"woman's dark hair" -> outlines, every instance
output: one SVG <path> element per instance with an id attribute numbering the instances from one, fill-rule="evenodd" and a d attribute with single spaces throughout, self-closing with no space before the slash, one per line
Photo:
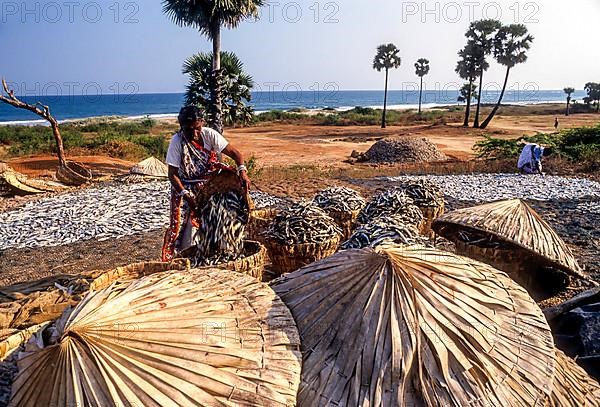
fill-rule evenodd
<path id="1" fill-rule="evenodd" d="M 178 117 L 179 124 L 182 126 L 190 124 L 199 120 L 203 120 L 204 114 L 203 110 L 196 106 L 189 105 L 183 107 L 180 111 Z"/>
<path id="2" fill-rule="evenodd" d="M 550 156 L 553 152 L 552 148 L 550 147 L 545 147 L 543 151 L 543 156 Z"/>

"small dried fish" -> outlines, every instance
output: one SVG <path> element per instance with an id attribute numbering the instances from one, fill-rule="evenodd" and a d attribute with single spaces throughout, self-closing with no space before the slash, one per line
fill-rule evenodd
<path id="1" fill-rule="evenodd" d="M 266 232 L 267 237 L 280 243 L 289 245 L 309 243 L 324 243 L 338 235 L 342 234 L 341 230 L 330 216 L 320 208 L 316 206 L 309 201 L 304 201 L 298 203 L 283 211 L 275 217 L 274 221 Z"/>
<path id="2" fill-rule="evenodd" d="M 251 198 L 254 203 L 256 209 L 263 209 L 267 208 L 280 209 L 284 209 L 288 207 L 295 202 L 291 199 L 287 198 L 283 198 L 273 195 L 259 191 L 251 191 L 250 194 Z"/>
<path id="3" fill-rule="evenodd" d="M 212 195 L 200 210 L 199 218 L 201 224 L 197 234 L 194 239 L 195 245 L 195 254 L 191 261 L 193 267 L 204 266 L 211 266 L 237 260 L 243 256 L 245 227 L 248 222 L 249 209 L 246 201 L 237 192 L 227 192 Z"/>
<path id="4" fill-rule="evenodd" d="M 341 250 L 366 248 L 369 247 L 373 248 L 380 245 L 387 244 L 401 244 L 405 245 L 426 244 L 426 239 L 419 235 L 419 231 L 414 225 L 406 224 L 401 216 L 394 215 L 378 217 L 367 224 L 359 226 L 347 241 L 340 246 Z"/>
<path id="5" fill-rule="evenodd" d="M 360 210 L 364 208 L 366 204 L 366 200 L 361 196 L 359 192 L 353 189 L 345 187 L 331 187 L 319 192 L 315 197 L 313 201 L 316 205 L 328 212 L 334 211 L 341 212 L 352 212 Z"/>
<path id="6" fill-rule="evenodd" d="M 411 224 L 419 227 L 424 220 L 423 215 L 419 208 L 415 205 L 413 200 L 403 191 L 399 189 L 392 189 L 383 192 L 375 197 L 360 213 L 357 219 L 357 224 L 365 224 L 379 217 L 395 215 L 399 216 L 403 218 L 403 223 Z"/>
<path id="7" fill-rule="evenodd" d="M 399 187 L 401 189 L 411 198 L 412 198 L 416 205 L 420 207 L 438 207 L 444 205 L 444 195 L 441 189 L 434 183 L 426 179 L 418 179 L 416 180 L 411 180 L 403 182 Z"/>

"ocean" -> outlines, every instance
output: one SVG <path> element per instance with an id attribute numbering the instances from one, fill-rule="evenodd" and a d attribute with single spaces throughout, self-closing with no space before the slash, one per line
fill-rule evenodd
<path id="1" fill-rule="evenodd" d="M 106 116 L 140 117 L 149 116 L 156 118 L 163 117 L 174 117 L 184 102 L 184 93 L 165 93 L 159 94 L 48 96 L 24 96 L 19 98 L 28 103 L 40 102 L 49 106 L 53 115 L 60 121 Z M 256 112 L 275 110 L 288 110 L 300 108 L 313 110 L 327 108 L 346 110 L 357 106 L 378 108 L 383 106 L 383 91 L 293 91 L 253 92 L 252 104 Z M 503 100 L 504 104 L 533 104 L 557 102 L 565 102 L 565 93 L 561 90 L 524 90 L 516 91 L 508 90 Z M 45 123 L 32 113 L 0 103 L 0 124 L 28 124 Z M 418 107 L 419 91 L 399 91 L 393 90 L 388 92 L 388 107 L 392 109 L 406 109 Z M 457 105 L 457 90 L 433 91 L 423 91 L 423 107 L 429 108 L 438 106 Z M 482 99 L 484 103 L 495 103 L 498 97 L 499 91 L 487 91 Z M 580 100 L 587 95 L 583 91 L 577 91 L 572 98 Z"/>

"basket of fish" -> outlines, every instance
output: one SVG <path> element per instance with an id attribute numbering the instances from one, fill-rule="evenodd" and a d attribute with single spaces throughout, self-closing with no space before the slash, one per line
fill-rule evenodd
<path id="1" fill-rule="evenodd" d="M 414 200 L 407 195 L 403 190 L 397 189 L 389 189 L 377 195 L 362 209 L 357 218 L 357 222 L 359 225 L 368 223 L 378 218 L 393 215 L 402 219 L 403 223 L 415 226 L 419 230 L 421 229 L 424 221 L 423 215 L 420 209 L 415 205 Z"/>
<path id="2" fill-rule="evenodd" d="M 276 216 L 272 224 L 266 232 L 266 244 L 272 263 L 273 272 L 278 275 L 296 270 L 306 265 L 329 256 L 336 251 L 341 239 L 342 231 L 331 217 L 321 209 L 310 202 L 305 201 L 296 204 Z"/>
<path id="3" fill-rule="evenodd" d="M 235 191 L 231 190 L 226 192 L 218 192 L 206 197 L 204 202 L 197 208 L 199 227 L 193 239 L 193 245 L 180 255 L 189 259 L 192 267 L 196 268 L 211 267 L 219 267 L 250 275 L 260 280 L 264 271 L 265 257 L 265 247 L 257 241 L 248 241 L 244 239 L 246 226 L 249 221 L 249 198 L 247 194 L 242 195 Z"/>
<path id="4" fill-rule="evenodd" d="M 250 218 L 246 230 L 246 232 L 248 239 L 264 243 L 266 231 L 280 211 L 288 207 L 293 202 L 290 200 L 285 198 L 281 198 L 270 194 L 259 191 L 252 191 L 250 194 L 252 200 L 254 204 L 254 208 L 250 213 Z"/>
<path id="5" fill-rule="evenodd" d="M 434 233 L 431 227 L 434 220 L 443 215 L 445 208 L 445 201 L 443 192 L 437 185 L 430 181 L 425 179 L 405 181 L 400 187 L 414 202 L 414 203 L 421 211 L 424 217 L 424 222 L 421 228 L 421 232 L 426 235 L 430 236 Z"/>
<path id="6" fill-rule="evenodd" d="M 352 233 L 357 218 L 360 212 L 366 205 L 366 200 L 361 196 L 359 192 L 353 189 L 345 187 L 332 187 L 319 192 L 315 197 L 313 202 L 327 213 L 336 223 L 342 229 L 343 239 L 348 239 Z"/>
<path id="7" fill-rule="evenodd" d="M 370 248 L 374 248 L 379 246 L 392 244 L 409 246 L 416 245 L 425 245 L 426 238 L 420 235 L 418 230 L 414 225 L 406 224 L 400 216 L 394 215 L 390 215 L 377 218 L 366 224 L 359 226 L 349 238 L 339 246 L 341 250 Z"/>

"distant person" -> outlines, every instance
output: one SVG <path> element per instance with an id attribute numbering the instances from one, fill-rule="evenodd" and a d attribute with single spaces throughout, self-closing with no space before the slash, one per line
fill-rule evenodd
<path id="1" fill-rule="evenodd" d="M 518 162 L 518 168 L 521 174 L 543 174 L 542 169 L 542 158 L 550 156 L 552 153 L 552 149 L 548 147 L 542 147 L 537 144 L 531 143 L 525 145 L 520 155 Z"/>
<path id="2" fill-rule="evenodd" d="M 558 129 L 559 125 L 559 121 L 557 117 L 555 117 L 555 121 L 554 126 L 555 129 Z"/>
<path id="3" fill-rule="evenodd" d="M 248 190 L 250 183 L 242 154 L 219 133 L 212 129 L 203 126 L 203 111 L 195 106 L 187 106 L 181 109 L 178 118 L 180 129 L 173 137 L 169 146 L 166 159 L 171 187 L 170 212 L 170 223 L 164 239 L 162 254 L 162 261 L 169 261 L 186 249 L 192 246 L 193 237 L 200 226 L 198 218 L 194 214 L 197 194 L 208 181 L 209 176 L 221 170 L 236 170 L 218 161 L 218 155 L 222 153 L 231 158 L 237 164 L 237 171 L 244 188 Z"/>

